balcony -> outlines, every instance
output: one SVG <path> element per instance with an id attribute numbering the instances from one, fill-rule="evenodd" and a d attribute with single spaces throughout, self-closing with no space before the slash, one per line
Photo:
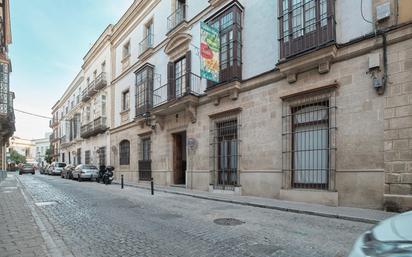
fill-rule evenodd
<path id="1" fill-rule="evenodd" d="M 173 80 L 169 83 L 158 88 L 153 91 L 153 108 L 151 113 L 155 116 L 159 117 L 171 114 L 174 114 L 181 111 L 186 111 L 192 121 L 195 122 L 196 118 L 196 108 L 199 102 L 198 96 L 202 94 L 201 83 L 201 79 L 198 75 L 191 73 L 187 73 Z"/>
<path id="2" fill-rule="evenodd" d="M 50 142 L 53 143 L 58 141 L 59 139 L 57 136 L 56 137 L 54 133 L 52 133 L 49 137 Z"/>
<path id="3" fill-rule="evenodd" d="M 104 132 L 108 129 L 107 124 L 107 118 L 105 117 L 99 117 L 94 120 L 82 126 L 81 127 L 81 137 L 85 139 L 96 135 Z"/>
<path id="4" fill-rule="evenodd" d="M 97 93 L 97 91 L 95 87 L 96 82 L 95 80 L 91 82 L 90 83 L 88 87 L 88 96 L 91 98 L 93 96 Z"/>
<path id="5" fill-rule="evenodd" d="M 96 77 L 95 82 L 95 90 L 97 91 L 101 89 L 102 89 L 107 86 L 107 83 L 106 74 L 107 73 L 103 72 L 101 73 Z"/>
<path id="6" fill-rule="evenodd" d="M 320 1 L 311 0 L 294 7 L 292 11 L 290 11 L 291 8 L 283 10 L 283 15 L 280 15 L 278 19 L 280 26 L 280 36 L 279 40 L 280 44 L 280 54 L 281 62 L 293 57 L 300 55 L 303 53 L 329 45 L 331 43 L 335 42 L 335 34 L 334 1 L 330 0 Z M 299 18 L 298 22 L 302 22 L 302 24 L 296 22 L 297 18 Z M 303 22 L 303 17 L 305 17 L 305 21 Z"/>
<path id="7" fill-rule="evenodd" d="M 150 51 L 147 50 L 151 50 L 153 49 L 154 41 L 154 35 L 151 33 L 149 33 L 139 44 L 139 56 L 141 60 L 143 55 L 144 56 L 146 56 L 144 55 Z"/>
<path id="8" fill-rule="evenodd" d="M 167 19 L 167 28 L 169 32 L 170 32 L 180 25 L 186 21 L 186 5 L 183 5 L 174 11 Z"/>
<path id="9" fill-rule="evenodd" d="M 164 85 L 158 88 L 153 91 L 153 107 L 157 107 L 166 103 L 174 101 L 185 96 L 193 95 L 196 96 L 202 94 L 201 89 L 201 78 L 197 75 L 190 72 L 183 75 L 173 80 L 173 82 Z"/>
<path id="10" fill-rule="evenodd" d="M 87 102 L 90 98 L 90 96 L 88 94 L 88 88 L 85 88 L 82 92 L 82 102 Z"/>

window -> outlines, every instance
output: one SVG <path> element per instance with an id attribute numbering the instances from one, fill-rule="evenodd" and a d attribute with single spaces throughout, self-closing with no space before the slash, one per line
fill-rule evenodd
<path id="1" fill-rule="evenodd" d="M 80 165 L 81 163 L 81 148 L 78 148 L 77 151 L 77 164 Z"/>
<path id="2" fill-rule="evenodd" d="M 101 115 L 102 117 L 106 117 L 106 107 L 107 109 L 106 104 L 106 95 L 101 95 Z"/>
<path id="3" fill-rule="evenodd" d="M 235 185 L 239 185 L 238 165 L 239 159 L 239 120 L 237 116 L 229 116 L 214 121 L 214 129 L 211 131 L 213 140 L 211 145 L 213 154 L 212 158 L 213 162 L 212 166 L 214 169 L 214 188 L 233 189 Z"/>
<path id="4" fill-rule="evenodd" d="M 184 57 L 176 62 L 175 61 L 174 67 L 175 65 L 174 72 L 175 72 L 174 77 L 175 77 L 176 97 L 179 97 L 183 95 L 186 91 L 186 58 Z"/>
<path id="5" fill-rule="evenodd" d="M 104 61 L 103 63 L 102 61 L 101 68 L 102 73 L 105 72 L 106 68 L 106 62 Z"/>
<path id="6" fill-rule="evenodd" d="M 145 26 L 145 34 L 144 36 L 147 40 L 147 46 L 148 48 L 153 46 L 153 41 L 154 27 L 153 20 L 150 20 Z"/>
<path id="7" fill-rule="evenodd" d="M 85 151 L 85 164 L 90 164 L 90 150 L 86 150 L 88 151 Z"/>
<path id="8" fill-rule="evenodd" d="M 88 106 L 86 108 L 86 122 L 89 122 L 91 118 L 91 108 L 92 107 Z"/>
<path id="9" fill-rule="evenodd" d="M 98 151 L 99 157 L 99 165 L 101 166 L 105 166 L 106 164 L 106 147 L 100 147 Z"/>
<path id="10" fill-rule="evenodd" d="M 302 188 L 329 189 L 329 185 L 331 173 L 334 169 L 334 138 L 336 126 L 334 92 L 327 92 L 320 94 L 311 96 L 307 96 L 286 101 L 283 108 L 283 141 L 282 145 L 283 159 L 283 170 L 288 177 L 291 188 Z"/>
<path id="11" fill-rule="evenodd" d="M 333 8 L 333 0 L 283 0 L 279 2 L 280 11 L 279 14 L 281 53 L 281 58 L 287 58 L 297 54 L 328 43 L 334 41 L 335 35 L 334 29 Z"/>
<path id="12" fill-rule="evenodd" d="M 140 149 L 139 168 L 139 180 L 150 180 L 151 178 L 151 142 L 150 137 L 146 137 L 141 139 Z"/>
<path id="13" fill-rule="evenodd" d="M 130 56 L 130 41 L 129 41 L 123 45 L 123 51 L 122 49 L 123 53 L 122 51 L 123 60 L 124 59 Z"/>
<path id="14" fill-rule="evenodd" d="M 186 1 L 184 0 L 174 0 L 174 11 L 167 19 L 167 26 L 169 31 L 173 29 L 182 23 L 186 18 Z"/>
<path id="15" fill-rule="evenodd" d="M 191 51 L 188 51 L 183 57 L 174 62 L 169 62 L 167 71 L 168 81 L 168 89 L 167 87 L 168 100 L 172 100 L 190 93 L 197 94 L 199 93 L 199 88 L 200 80 L 198 76 L 191 73 Z"/>
<path id="16" fill-rule="evenodd" d="M 146 65 L 141 69 L 136 72 L 136 116 L 144 114 L 148 112 L 152 106 L 153 102 L 153 84 L 154 76 L 153 71 L 154 67 L 150 65 Z"/>
<path id="17" fill-rule="evenodd" d="M 241 79 L 242 55 L 242 10 L 235 4 L 234 4 L 219 15 L 207 23 L 219 30 L 220 34 L 220 83 L 228 82 L 234 80 Z M 209 81 L 208 84 L 209 87 L 215 86 L 217 83 Z"/>
<path id="18" fill-rule="evenodd" d="M 95 80 L 97 76 L 97 71 L 96 69 L 93 73 L 93 79 Z"/>
<path id="19" fill-rule="evenodd" d="M 120 142 L 119 147 L 119 164 L 122 165 L 129 165 L 130 161 L 130 143 L 128 140 L 124 140 Z"/>
<path id="20" fill-rule="evenodd" d="M 127 91 L 122 92 L 122 111 L 126 111 L 129 110 L 130 104 L 129 94 L 129 90 L 125 90 Z"/>
<path id="21" fill-rule="evenodd" d="M 151 155 L 150 151 L 151 147 L 151 142 L 150 138 L 144 138 L 141 140 L 142 150 L 141 160 L 151 160 Z"/>

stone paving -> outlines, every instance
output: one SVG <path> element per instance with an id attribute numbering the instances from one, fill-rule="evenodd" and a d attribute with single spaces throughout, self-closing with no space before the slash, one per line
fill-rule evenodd
<path id="1" fill-rule="evenodd" d="M 29 207 L 21 191 L 21 188 L 15 177 L 9 175 L 4 181 L 0 182 L 0 257 L 17 256 L 21 257 L 38 256 L 47 256 L 46 246 L 42 236 Z"/>
<path id="2" fill-rule="evenodd" d="M 101 184 L 66 180 L 60 178 L 41 175 L 18 177 L 32 200 L 38 204 L 36 208 L 41 212 L 42 218 L 54 240 L 61 242 L 61 247 L 75 256 L 194 256 L 198 257 L 207 256 L 251 256 L 256 257 L 265 256 L 294 257 L 298 256 L 335 257 L 342 257 L 346 256 L 356 238 L 363 232 L 371 228 L 370 224 L 260 208 L 207 200 L 156 191 L 155 196 L 151 196 L 147 190 L 129 187 L 121 190 L 119 185 L 106 186 Z M 234 226 L 217 225 L 214 221 L 220 218 L 231 218 L 240 221 Z"/>
<path id="3" fill-rule="evenodd" d="M 378 210 L 367 209 L 347 207 L 336 207 L 310 203 L 294 202 L 268 198 L 248 196 L 242 196 L 227 194 L 219 194 L 202 191 L 188 189 L 180 187 L 163 186 L 155 185 L 155 191 L 165 192 L 192 197 L 217 201 L 251 206 L 285 211 L 326 217 L 343 219 L 348 220 L 364 222 L 375 224 L 396 214 L 395 213 Z M 127 184 L 125 185 L 149 190 L 151 186 L 147 183 L 140 183 L 138 184 Z M 119 184 L 117 181 L 115 183 Z"/>

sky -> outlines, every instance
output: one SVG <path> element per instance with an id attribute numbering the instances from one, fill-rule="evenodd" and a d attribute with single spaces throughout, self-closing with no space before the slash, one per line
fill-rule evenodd
<path id="1" fill-rule="evenodd" d="M 46 116 L 51 118 L 51 108 L 62 95 L 70 83 L 81 69 L 83 58 L 89 49 L 108 25 L 116 23 L 121 16 L 133 2 L 133 0 L 11 0 L 11 14 L 12 43 L 9 48 L 9 54 L 12 64 L 12 72 L 10 76 L 10 90 L 15 92 L 14 108 L 20 110 Z M 15 111 L 16 119 L 16 131 L 14 135 L 27 139 L 43 138 L 46 132 L 51 132 L 49 125 L 49 120 L 28 115 Z"/>

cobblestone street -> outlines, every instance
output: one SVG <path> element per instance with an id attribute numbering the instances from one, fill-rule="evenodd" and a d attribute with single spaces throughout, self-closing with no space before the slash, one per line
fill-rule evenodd
<path id="1" fill-rule="evenodd" d="M 230 256 L 332 256 L 346 256 L 352 244 L 358 235 L 372 226 L 368 224 L 278 211 L 211 201 L 158 192 L 152 197 L 147 190 L 128 187 L 121 190 L 119 185 L 105 186 L 97 183 L 72 181 L 54 177 L 39 175 L 27 175 L 18 177 L 25 193 L 27 204 L 16 189 L 11 193 L 7 191 L 13 181 L 9 179 L 1 184 L 0 201 L 1 226 L 0 239 L 0 256 L 22 256 L 11 251 L 13 247 L 30 247 L 30 243 L 34 240 L 44 246 L 38 227 L 32 220 L 20 220 L 19 213 L 29 211 L 26 205 L 33 205 L 51 240 L 46 241 L 50 256 Z M 232 226 L 220 225 L 213 222 L 219 218 L 233 218 L 241 221 L 239 225 Z M 21 240 L 13 237 L 14 230 L 23 231 L 28 237 Z M 40 246 L 32 251 L 32 255 L 45 256 L 42 251 L 45 247 Z M 7 237 L 15 239 L 7 241 Z"/>

